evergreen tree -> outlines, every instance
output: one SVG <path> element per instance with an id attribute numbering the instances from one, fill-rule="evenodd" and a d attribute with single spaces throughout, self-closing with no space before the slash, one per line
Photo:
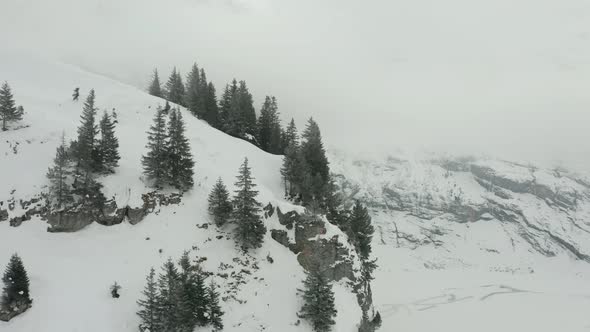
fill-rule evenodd
<path id="1" fill-rule="evenodd" d="M 176 332 L 179 327 L 179 292 L 180 294 L 179 286 L 179 274 L 177 269 L 173 262 L 169 259 L 164 265 L 162 269 L 163 271 L 160 275 L 158 281 L 158 296 L 157 300 L 158 306 L 158 320 L 162 327 L 162 332 Z"/>
<path id="2" fill-rule="evenodd" d="M 237 105 L 240 121 L 240 125 L 238 129 L 240 137 L 246 138 L 246 134 L 256 136 L 256 131 L 257 121 L 255 109 L 253 103 L 253 98 L 251 94 L 248 89 L 245 81 L 240 81 L 239 86 L 237 92 Z"/>
<path id="3" fill-rule="evenodd" d="M 50 181 L 49 194 L 51 205 L 59 209 L 73 201 L 71 190 L 67 182 L 68 177 L 71 173 L 69 167 L 70 162 L 66 148 L 65 137 L 62 133 L 62 141 L 60 145 L 56 150 L 56 155 L 54 159 L 54 166 L 48 169 L 47 177 Z"/>
<path id="4" fill-rule="evenodd" d="M 202 271 L 199 270 L 195 275 L 194 289 L 195 293 L 194 302 L 194 312 L 196 320 L 198 326 L 203 326 L 207 325 L 208 321 L 208 308 L 209 302 L 206 284 L 205 283 L 205 277 Z"/>
<path id="5" fill-rule="evenodd" d="M 291 120 L 283 136 L 283 146 L 285 150 L 289 146 L 298 146 L 299 144 L 298 139 L 298 135 L 294 119 L 291 119 Z"/>
<path id="6" fill-rule="evenodd" d="M 209 208 L 209 212 L 211 216 L 213 216 L 215 224 L 218 226 L 222 226 L 230 219 L 232 211 L 232 204 L 229 198 L 229 193 L 220 177 L 208 197 Z"/>
<path id="7" fill-rule="evenodd" d="M 237 90 L 237 81 L 234 79 L 231 84 L 226 84 L 224 91 L 219 102 L 219 111 L 220 119 L 223 123 L 222 128 L 224 132 L 229 132 L 230 123 L 229 123 L 233 121 L 233 116 L 230 114 L 231 110 L 231 104 Z"/>
<path id="8" fill-rule="evenodd" d="M 301 160 L 299 150 L 297 145 L 292 144 L 287 146 L 283 160 L 282 168 L 281 169 L 281 173 L 285 187 L 285 193 L 287 197 L 293 197 L 297 194 L 301 180 L 301 175 L 303 170 L 301 167 Z"/>
<path id="9" fill-rule="evenodd" d="M 148 93 L 151 95 L 158 97 L 163 98 L 163 94 L 160 81 L 159 76 L 157 69 L 154 69 L 152 80 L 148 89 Z"/>
<path id="10" fill-rule="evenodd" d="M 371 251 L 371 244 L 374 228 L 371 223 L 371 218 L 368 213 L 367 208 L 362 205 L 359 201 L 356 201 L 351 213 L 349 222 L 350 232 L 350 236 L 357 251 L 362 260 L 366 260 L 369 258 Z"/>
<path id="11" fill-rule="evenodd" d="M 221 124 L 219 117 L 217 102 L 216 91 L 214 86 L 211 81 L 207 86 L 207 90 L 205 100 L 205 113 L 204 118 L 209 124 L 215 128 L 220 128 Z"/>
<path id="12" fill-rule="evenodd" d="M 178 315 L 179 317 L 179 331 L 193 331 L 197 323 L 195 314 L 196 310 L 195 301 L 196 296 L 195 277 L 187 251 L 185 251 L 179 262 L 181 268 L 180 279 L 180 292 L 178 301 L 179 309 Z"/>
<path id="13" fill-rule="evenodd" d="M 263 239 L 266 229 L 259 215 L 260 208 L 261 204 L 256 199 L 258 192 L 253 189 L 257 186 L 253 182 L 253 180 L 247 158 L 246 157 L 240 169 L 240 173 L 237 177 L 238 181 L 234 185 L 238 188 L 235 192 L 234 203 L 233 219 L 237 224 L 237 238 L 243 249 L 247 250 L 251 248 L 258 248 L 262 245 Z"/>
<path id="14" fill-rule="evenodd" d="M 175 67 L 172 72 L 166 85 L 167 99 L 171 102 L 184 106 L 185 90 L 184 84 L 183 84 L 181 75 Z"/>
<path id="15" fill-rule="evenodd" d="M 142 156 L 142 164 L 144 171 L 144 173 L 148 179 L 154 181 L 154 186 L 160 186 L 166 178 L 167 166 L 166 157 L 167 159 L 166 142 L 166 123 L 164 111 L 163 109 L 158 109 L 155 116 L 153 124 L 148 132 L 148 141 L 147 145 L 148 151 L 147 155 Z"/>
<path id="16" fill-rule="evenodd" d="M 281 138 L 281 131 L 280 122 L 278 114 L 278 109 L 275 97 L 267 96 L 260 112 L 260 116 L 258 120 L 258 133 L 257 137 L 259 146 L 265 151 L 276 154 L 282 153 L 281 149 L 282 145 Z"/>
<path id="17" fill-rule="evenodd" d="M 101 138 L 98 143 L 98 149 L 100 157 L 102 169 L 111 172 L 118 166 L 118 162 L 120 158 L 118 150 L 119 146 L 119 143 L 114 131 L 115 125 L 112 121 L 109 115 L 105 111 L 99 125 L 100 128 Z"/>
<path id="18" fill-rule="evenodd" d="M 97 110 L 95 106 L 95 94 L 94 90 L 91 90 L 84 104 L 83 111 L 81 117 L 81 123 L 78 129 L 78 138 L 75 145 L 76 149 L 74 152 L 78 165 L 81 169 L 84 178 L 83 183 L 83 189 L 87 189 L 91 181 L 91 172 L 97 165 L 97 151 L 95 147 L 98 130 L 96 123 L 96 114 Z"/>
<path id="19" fill-rule="evenodd" d="M 2 121 L 2 130 L 5 131 L 7 130 L 7 123 L 14 121 L 21 120 L 23 111 L 21 107 L 20 111 L 15 105 L 15 102 L 12 94 L 11 89 L 7 82 L 4 82 L 0 90 L 0 117 Z"/>
<path id="20" fill-rule="evenodd" d="M 166 146 L 167 156 L 166 165 L 167 163 L 167 174 L 169 183 L 179 189 L 187 189 L 193 186 L 193 170 L 194 164 L 188 139 L 185 136 L 185 129 L 183 120 L 180 111 L 176 110 L 171 113 L 168 128 L 168 138 Z"/>
<path id="21" fill-rule="evenodd" d="M 310 118 L 307 126 L 302 136 L 303 140 L 301 147 L 301 154 L 307 165 L 305 169 L 308 180 L 311 186 L 304 185 L 306 190 L 301 193 L 307 202 L 314 201 L 322 207 L 324 207 L 324 199 L 326 194 L 326 190 L 329 179 L 329 167 L 322 141 L 319 127 L 312 117 Z"/>
<path id="22" fill-rule="evenodd" d="M 23 263 L 21 259 L 17 254 L 13 254 L 6 269 L 2 279 L 4 284 L 2 300 L 2 305 L 5 309 L 9 309 L 15 306 L 19 308 L 23 306 L 29 305 L 32 303 L 29 292 L 29 279 Z"/>
<path id="23" fill-rule="evenodd" d="M 216 284 L 212 281 L 208 289 L 208 318 L 209 322 L 214 328 L 214 329 L 218 331 L 223 329 L 222 317 L 224 313 L 221 308 L 219 301 L 219 294 L 216 290 Z"/>
<path id="24" fill-rule="evenodd" d="M 201 93 L 201 87 L 200 89 L 201 81 L 200 72 L 198 67 L 196 63 L 194 63 L 191 72 L 188 74 L 186 82 L 186 88 L 185 103 L 190 112 L 194 115 L 201 119 L 203 119 L 205 111 L 202 106 L 203 105 L 202 100 L 204 97 Z"/>
<path id="25" fill-rule="evenodd" d="M 158 292 L 155 277 L 155 272 L 154 268 L 151 268 L 150 272 L 146 278 L 146 285 L 143 291 L 142 290 L 143 299 L 137 301 L 137 303 L 140 307 L 140 309 L 137 313 L 141 320 L 139 327 L 140 332 L 159 332 L 163 330 L 160 320 L 159 313 Z"/>
<path id="26" fill-rule="evenodd" d="M 330 331 L 335 322 L 333 318 L 337 315 L 337 311 L 335 307 L 334 296 L 331 286 L 322 274 L 315 270 L 308 273 L 304 285 L 305 289 L 303 295 L 304 304 L 300 312 L 301 317 L 309 320 L 313 327 L 314 331 L 321 332 L 325 332 Z"/>

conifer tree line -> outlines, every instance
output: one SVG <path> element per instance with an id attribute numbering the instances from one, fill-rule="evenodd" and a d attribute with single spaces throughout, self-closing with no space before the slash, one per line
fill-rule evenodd
<path id="1" fill-rule="evenodd" d="M 8 131 L 8 124 L 21 120 L 24 114 L 24 110 L 22 106 L 16 106 L 16 105 L 12 91 L 8 83 L 4 82 L 0 88 L 0 118 L 2 127 L 2 131 Z"/>
<path id="2" fill-rule="evenodd" d="M 220 227 L 228 223 L 236 224 L 235 233 L 236 241 L 244 251 L 261 247 L 267 230 L 260 216 L 261 204 L 256 198 L 258 193 L 254 188 L 256 187 L 247 158 L 240 167 L 235 186 L 236 188 L 234 197 L 230 201 L 229 192 L 220 177 L 212 190 L 208 198 L 209 208 L 209 212 L 217 226 Z"/>
<path id="3" fill-rule="evenodd" d="M 32 300 L 30 296 L 29 285 L 29 279 L 23 263 L 21 259 L 17 254 L 13 254 L 4 272 L 2 279 L 4 285 L 0 302 L 0 312 L 12 312 L 26 308 L 32 304 Z"/>
<path id="4" fill-rule="evenodd" d="M 222 318 L 224 313 L 221 308 L 219 300 L 219 294 L 216 284 L 212 281 L 207 285 L 206 281 L 207 275 L 199 266 L 191 263 L 188 252 L 184 252 L 178 263 L 180 270 L 171 259 L 164 263 L 162 270 L 156 280 L 156 271 L 152 268 L 146 279 L 146 284 L 141 299 L 137 301 L 140 308 L 137 314 L 140 318 L 139 330 L 147 332 L 193 332 L 195 328 L 208 326 L 217 331 L 224 329 Z"/>
<path id="5" fill-rule="evenodd" d="M 169 185 L 181 190 L 185 190 L 190 189 L 193 185 L 194 163 L 189 141 L 186 137 L 184 121 L 180 110 L 175 109 L 168 113 L 166 109 L 158 108 L 153 123 L 148 132 L 147 154 L 142 157 L 143 172 L 147 179 L 152 182 L 154 186 L 159 187 Z"/>
<path id="6" fill-rule="evenodd" d="M 206 71 L 194 64 L 185 79 L 177 69 L 173 69 L 166 83 L 162 84 L 157 69 L 154 70 L 148 89 L 148 93 L 185 107 L 195 116 L 207 122 L 212 126 L 223 131 L 229 135 L 247 140 L 255 144 L 265 151 L 275 154 L 284 154 L 287 146 L 287 132 L 283 128 L 280 121 L 277 99 L 272 96 L 267 96 L 260 110 L 260 114 L 257 118 L 252 95 L 249 90 L 245 81 L 234 80 L 226 85 L 219 99 L 216 94 L 216 89 L 213 83 L 207 80 Z"/>
<path id="7" fill-rule="evenodd" d="M 50 182 L 49 191 L 49 204 L 51 208 L 60 209 L 67 208 L 79 203 L 88 204 L 96 208 L 101 208 L 106 199 L 101 192 L 102 185 L 96 181 L 96 175 L 113 173 L 118 164 L 120 158 L 119 151 L 119 143 L 115 133 L 115 119 L 105 111 L 99 121 L 97 117 L 97 108 L 95 104 L 95 93 L 92 89 L 86 98 L 83 108 L 80 125 L 77 132 L 77 139 L 67 145 L 63 134 L 61 144 L 57 147 L 53 165 L 48 171 L 47 176 Z"/>

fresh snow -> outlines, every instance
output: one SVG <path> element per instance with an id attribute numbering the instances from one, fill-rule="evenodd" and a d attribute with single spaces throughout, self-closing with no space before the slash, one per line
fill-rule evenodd
<path id="1" fill-rule="evenodd" d="M 305 276 L 293 253 L 273 240 L 268 231 L 263 247 L 244 257 L 236 247 L 229 229 L 218 231 L 212 223 L 207 230 L 196 226 L 212 222 L 207 213 L 207 196 L 219 176 L 232 191 L 236 175 L 244 157 L 248 157 L 259 193 L 258 199 L 266 206 L 269 202 L 285 211 L 302 209 L 283 200 L 280 172 L 281 157 L 267 154 L 247 142 L 230 137 L 185 113 L 186 131 L 196 163 L 193 190 L 185 194 L 180 205 L 163 207 L 135 226 L 125 223 L 109 227 L 93 224 L 76 233 L 47 233 L 47 223 L 34 218 L 15 228 L 4 222 L 0 223 L 0 264 L 6 264 L 15 251 L 21 256 L 29 274 L 34 307 L 7 323 L 0 321 L 0 331 L 20 332 L 43 331 L 49 332 L 82 331 L 86 332 L 123 331 L 138 331 L 137 302 L 144 287 L 146 274 L 152 266 L 158 273 L 163 262 L 170 257 L 176 261 L 184 250 L 191 250 L 191 258 L 208 257 L 202 264 L 206 271 L 239 275 L 242 282 L 235 290 L 236 279 L 213 276 L 222 289 L 225 331 L 311 331 L 310 325 L 303 321 L 298 324 L 297 312 L 302 304 L 298 291 Z M 107 198 L 115 198 L 119 206 L 140 206 L 142 193 L 152 191 L 143 183 L 140 161 L 156 107 L 165 103 L 136 88 L 66 65 L 26 56 L 5 55 L 0 55 L 0 80 L 9 81 L 18 105 L 23 105 L 26 113 L 21 124 L 28 127 L 0 133 L 0 200 L 6 210 L 7 200 L 14 198 L 17 203 L 11 217 L 21 214 L 18 200 L 29 199 L 45 189 L 48 184 L 45 175 L 51 164 L 63 131 L 68 140 L 75 138 L 84 100 L 89 90 L 95 89 L 98 112 L 116 110 L 118 122 L 116 132 L 119 138 L 121 159 L 115 174 L 100 178 Z M 353 331 L 361 316 L 356 299 L 349 286 L 341 283 L 334 285 L 339 313 L 334 331 Z M 122 286 L 120 299 L 112 299 L 109 288 L 115 281 Z M 281 228 L 275 215 L 266 221 L 268 229 Z M 81 96 L 77 103 L 70 99 L 75 87 L 80 87 Z M 268 254 L 274 259 L 273 265 L 266 260 Z M 254 258 L 259 269 L 253 268 Z"/>

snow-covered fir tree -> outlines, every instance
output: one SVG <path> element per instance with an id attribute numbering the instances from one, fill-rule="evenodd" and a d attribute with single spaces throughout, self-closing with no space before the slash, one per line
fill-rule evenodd
<path id="1" fill-rule="evenodd" d="M 284 135 L 282 135 L 282 142 L 284 151 L 288 146 L 298 146 L 299 144 L 298 139 L 299 139 L 297 130 L 296 125 L 294 119 L 291 119 L 284 133 Z"/>
<path id="2" fill-rule="evenodd" d="M 178 109 L 170 113 L 168 128 L 166 146 L 165 144 L 166 154 L 166 174 L 168 183 L 176 188 L 184 190 L 191 188 L 193 185 L 194 163 L 189 142 L 185 135 L 185 128 L 181 113 Z"/>
<path id="3" fill-rule="evenodd" d="M 23 113 L 23 109 L 16 106 L 14 98 L 10 87 L 7 82 L 4 82 L 0 89 L 0 118 L 2 121 L 2 130 L 5 131 L 8 129 L 7 124 L 11 122 L 17 121 L 22 119 Z"/>
<path id="4" fill-rule="evenodd" d="M 2 296 L 2 308 L 6 310 L 12 310 L 15 308 L 21 308 L 29 305 L 33 302 L 30 297 L 29 284 L 29 279 L 23 263 L 21 259 L 17 254 L 13 254 L 7 266 L 4 274 L 2 280 L 4 284 Z"/>
<path id="5" fill-rule="evenodd" d="M 232 213 L 232 204 L 230 200 L 229 193 L 221 178 L 218 179 L 211 192 L 208 198 L 208 208 L 209 214 L 213 217 L 214 221 L 217 226 L 222 226 L 229 221 Z"/>
<path id="6" fill-rule="evenodd" d="M 205 111 L 204 108 L 204 96 L 202 95 L 200 71 L 196 63 L 194 63 L 192 68 L 186 79 L 185 98 L 185 104 L 189 111 L 194 115 L 201 119 L 203 119 Z"/>
<path id="7" fill-rule="evenodd" d="M 160 322 L 159 311 L 158 294 L 154 268 L 150 268 L 150 272 L 146 278 L 146 284 L 142 293 L 142 299 L 138 300 L 137 303 L 141 309 L 136 313 L 140 318 L 140 323 L 139 328 L 140 332 L 157 332 L 162 331 L 162 326 Z"/>
<path id="8" fill-rule="evenodd" d="M 179 272 L 170 258 L 164 265 L 161 273 L 158 279 L 158 315 L 160 323 L 163 327 L 162 332 L 176 332 L 179 327 L 179 317 L 180 307 L 178 299 L 179 297 Z"/>
<path id="9" fill-rule="evenodd" d="M 331 285 L 323 275 L 315 269 L 308 273 L 304 283 L 304 290 L 303 297 L 304 303 L 300 311 L 300 317 L 307 319 L 311 324 L 315 332 L 326 332 L 331 331 L 332 325 L 335 325 L 334 317 L 336 317 L 337 311 L 335 307 L 335 300 Z"/>
<path id="10" fill-rule="evenodd" d="M 185 95 L 185 88 L 182 79 L 181 74 L 174 68 L 166 84 L 166 99 L 173 103 L 180 105 L 185 105 L 184 101 Z"/>
<path id="11" fill-rule="evenodd" d="M 216 94 L 216 90 L 214 84 L 210 81 L 207 86 L 207 92 L 205 100 L 205 112 L 204 119 L 212 126 L 216 128 L 220 128 L 221 124 L 218 108 L 218 104 Z"/>
<path id="12" fill-rule="evenodd" d="M 361 259 L 366 260 L 368 259 L 371 253 L 371 244 L 374 228 L 371 222 L 371 218 L 366 207 L 365 207 L 357 200 L 350 214 L 348 229 L 349 229 L 349 237 L 352 241 Z"/>
<path id="13" fill-rule="evenodd" d="M 115 135 L 115 125 L 106 111 L 105 111 L 99 125 L 101 137 L 98 143 L 98 152 L 100 160 L 100 168 L 108 172 L 113 172 L 118 165 L 120 157 L 118 150 L 119 146 L 118 138 Z"/>
<path id="14" fill-rule="evenodd" d="M 148 93 L 154 96 L 162 98 L 164 97 L 163 94 L 160 81 L 159 76 L 157 69 L 154 69 L 152 79 L 148 89 Z"/>
<path id="15" fill-rule="evenodd" d="M 281 128 L 276 97 L 266 96 L 265 100 L 261 109 L 257 126 L 258 130 L 257 139 L 260 148 L 268 152 L 275 154 L 279 154 L 283 153 L 282 149 L 281 132 Z"/>
<path id="16" fill-rule="evenodd" d="M 166 121 L 165 114 L 163 109 L 158 109 L 154 118 L 154 122 L 149 131 L 148 132 L 148 142 L 146 147 L 148 151 L 146 155 L 142 156 L 142 161 L 143 171 L 148 180 L 152 181 L 155 186 L 161 186 L 167 178 L 167 167 L 166 157 L 167 159 L 166 142 L 167 137 L 166 130 Z"/>
<path id="17" fill-rule="evenodd" d="M 68 183 L 68 178 L 71 173 L 70 162 L 65 141 L 65 137 L 62 133 L 62 140 L 60 145 L 56 150 L 56 154 L 53 167 L 49 168 L 47 175 L 50 182 L 49 195 L 50 206 L 59 209 L 73 202 L 73 198 L 70 186 Z"/>
<path id="18" fill-rule="evenodd" d="M 256 199 L 258 192 L 253 189 L 257 186 L 253 183 L 253 178 L 251 174 L 251 170 L 248 164 L 248 160 L 246 157 L 240 169 L 235 185 L 237 189 L 233 201 L 234 209 L 232 215 L 233 221 L 237 223 L 236 233 L 236 238 L 243 249 L 246 250 L 253 248 L 259 248 L 262 244 L 266 228 L 261 219 L 259 214 L 261 205 Z"/>
<path id="19" fill-rule="evenodd" d="M 217 292 L 215 283 L 212 281 L 209 286 L 208 291 L 208 317 L 210 325 L 217 331 L 219 331 L 223 329 L 222 317 L 224 313 L 221 308 L 219 301 L 219 293 Z"/>
<path id="20" fill-rule="evenodd" d="M 81 117 L 81 122 L 78 128 L 78 137 L 75 143 L 75 147 L 74 156 L 76 160 L 84 178 L 83 182 L 87 185 L 90 178 L 91 171 L 96 167 L 97 151 L 95 148 L 96 141 L 96 137 L 98 133 L 98 128 L 96 124 L 96 114 L 97 110 L 95 106 L 95 93 L 92 89 L 85 101 Z"/>

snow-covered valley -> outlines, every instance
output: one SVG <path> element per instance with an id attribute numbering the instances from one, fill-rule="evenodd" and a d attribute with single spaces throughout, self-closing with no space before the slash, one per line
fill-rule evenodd
<path id="1" fill-rule="evenodd" d="M 590 323 L 585 311 L 590 301 L 590 185 L 589 178 L 561 170 L 549 170 L 493 160 L 395 158 L 373 159 L 354 158 L 352 154 L 329 151 L 331 167 L 349 200 L 358 199 L 369 206 L 376 229 L 372 250 L 379 263 L 372 289 L 375 307 L 383 317 L 382 331 L 552 331 L 587 331 Z M 281 157 L 265 153 L 249 143 L 231 137 L 186 114 L 186 128 L 196 163 L 193 189 L 184 195 L 179 205 L 160 206 L 134 226 L 126 221 L 109 227 L 93 223 L 74 233 L 47 233 L 48 223 L 35 216 L 14 228 L 7 220 L 0 222 L 0 264 L 4 264 L 14 252 L 19 252 L 29 272 L 34 307 L 9 322 L 0 322 L 0 331 L 22 332 L 37 331 L 138 331 L 137 302 L 145 282 L 145 276 L 151 266 L 157 269 L 170 257 L 176 260 L 187 249 L 203 266 L 222 287 L 225 331 L 312 331 L 309 325 L 296 316 L 301 304 L 297 289 L 301 288 L 304 272 L 295 254 L 271 237 L 271 230 L 283 230 L 276 213 L 264 219 L 268 230 L 263 247 L 245 256 L 237 249 L 228 230 L 214 228 L 207 212 L 207 195 L 219 176 L 231 187 L 244 156 L 249 158 L 261 202 L 286 211 L 303 209 L 285 200 L 280 173 Z M 0 56 L 0 80 L 11 82 L 17 102 L 25 107 L 23 128 L 0 132 L 0 210 L 6 210 L 9 202 L 16 202 L 7 219 L 20 216 L 25 211 L 19 202 L 33 199 L 48 186 L 45 175 L 64 131 L 67 139 L 74 139 L 83 103 L 71 101 L 70 93 L 77 86 L 83 93 L 95 88 L 99 112 L 116 110 L 122 158 L 115 174 L 100 178 L 107 198 L 111 198 L 120 206 L 139 206 L 142 202 L 142 194 L 152 191 L 143 182 L 140 161 L 155 108 L 164 102 L 136 88 L 74 67 L 33 57 Z M 351 286 L 344 279 L 334 285 L 338 313 L 333 331 L 356 331 L 361 312 Z M 107 288 L 116 280 L 122 287 L 120 299 L 112 299 Z M 345 236 L 338 228 L 326 222 L 327 231 L 318 237 Z"/>

